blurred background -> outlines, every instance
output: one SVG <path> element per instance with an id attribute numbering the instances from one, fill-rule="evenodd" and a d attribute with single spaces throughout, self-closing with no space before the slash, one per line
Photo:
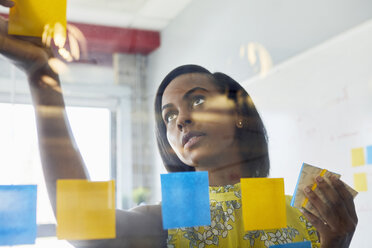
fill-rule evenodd
<path id="1" fill-rule="evenodd" d="M 67 4 L 69 50 L 72 55 L 74 44 L 79 44 L 80 59 L 66 60 L 60 74 L 73 132 L 93 180 L 98 181 L 116 179 L 117 207 L 126 209 L 142 204 L 161 202 L 160 174 L 165 172 L 155 142 L 153 104 L 157 86 L 169 71 L 182 64 L 199 64 L 212 71 L 221 71 L 231 76 L 243 85 L 251 95 L 267 127 L 270 141 L 271 177 L 285 177 L 286 194 L 292 194 L 302 162 L 306 162 L 341 174 L 343 180 L 352 186 L 354 173 L 362 173 L 372 182 L 372 165 L 352 166 L 352 149 L 372 146 L 372 2 L 367 0 L 330 0 L 326 1 L 282 0 L 118 0 L 70 0 Z M 34 247 L 71 247 L 66 242 L 55 240 L 55 222 L 46 191 L 39 156 L 34 116 L 25 75 L 0 56 L 0 184 L 38 184 L 37 220 L 39 228 L 38 239 Z M 372 219 L 371 194 L 368 190 L 359 194 L 356 201 L 360 222 L 351 247 L 368 247 L 368 224 Z M 0 7 L 0 13 L 6 16 L 9 11 Z"/>

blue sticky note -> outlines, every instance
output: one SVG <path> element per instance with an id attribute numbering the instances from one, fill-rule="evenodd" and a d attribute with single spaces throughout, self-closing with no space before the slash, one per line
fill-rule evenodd
<path id="1" fill-rule="evenodd" d="M 367 146 L 366 150 L 367 154 L 367 163 L 368 165 L 372 165 L 372 145 L 368 146 Z"/>
<path id="2" fill-rule="evenodd" d="M 208 172 L 174 172 L 176 173 L 164 174 L 161 175 L 162 203 L 162 208 L 163 228 L 168 229 L 209 225 L 211 224 L 211 220 L 209 200 L 209 189 Z"/>
<path id="3" fill-rule="evenodd" d="M 295 188 L 295 191 L 294 191 L 292 199 L 290 203 L 290 206 L 294 207 L 295 199 L 297 194 L 298 186 L 299 182 L 300 182 L 302 171 L 304 167 L 304 163 L 303 163 L 301 168 L 300 171 L 297 181 Z"/>
<path id="4" fill-rule="evenodd" d="M 270 246 L 270 248 L 311 248 L 312 246 L 311 247 L 311 243 L 310 241 L 306 241 L 304 242 L 298 242 L 294 243 L 282 244 Z"/>
<path id="5" fill-rule="evenodd" d="M 35 243 L 37 227 L 36 224 L 36 209 L 37 187 L 36 185 L 0 185 L 0 246 L 9 245 L 33 244 Z"/>

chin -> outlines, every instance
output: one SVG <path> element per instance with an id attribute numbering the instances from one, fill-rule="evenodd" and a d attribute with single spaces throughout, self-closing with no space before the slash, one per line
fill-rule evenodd
<path id="1" fill-rule="evenodd" d="M 207 165 L 207 166 L 211 163 L 210 161 L 212 160 L 210 154 L 203 151 L 198 150 L 194 150 L 196 151 L 193 151 L 189 154 L 188 163 L 187 163 L 189 166 L 197 168 L 198 167 Z"/>

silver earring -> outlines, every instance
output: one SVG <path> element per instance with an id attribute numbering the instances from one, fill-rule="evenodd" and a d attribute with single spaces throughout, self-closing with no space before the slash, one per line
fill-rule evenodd
<path id="1" fill-rule="evenodd" d="M 242 128 L 243 127 L 243 123 L 242 120 L 239 120 L 237 124 L 238 129 L 239 128 Z"/>

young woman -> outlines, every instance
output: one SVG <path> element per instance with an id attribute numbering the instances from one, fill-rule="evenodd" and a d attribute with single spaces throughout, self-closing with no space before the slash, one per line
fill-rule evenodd
<path id="1" fill-rule="evenodd" d="M 330 205 L 323 203 L 312 190 L 305 192 L 313 204 L 321 214 L 323 221 L 307 212 L 302 215 L 299 211 L 289 206 L 287 202 L 288 227 L 281 229 L 244 232 L 241 214 L 240 186 L 239 182 L 241 177 L 267 177 L 269 169 L 266 132 L 262 122 L 251 100 L 245 90 L 234 80 L 222 73 L 211 73 L 200 66 L 188 65 L 177 68 L 168 74 L 161 84 L 157 93 L 155 105 L 158 144 L 163 161 L 168 171 L 208 171 L 210 184 L 212 225 L 196 228 L 183 228 L 166 231 L 162 229 L 161 205 L 141 206 L 127 211 L 116 210 L 116 228 L 117 238 L 109 240 L 75 241 L 70 242 L 77 247 L 164 247 L 168 243 L 168 247 L 268 247 L 274 244 L 310 240 L 315 247 L 348 247 L 356 227 L 357 218 L 352 197 L 338 179 L 332 178 L 332 185 L 328 185 L 324 180 L 317 178 L 319 187 L 330 200 Z M 57 74 L 49 67 L 48 60 L 52 57 L 52 53 L 42 45 L 38 39 L 8 36 L 6 20 L 0 19 L 0 53 L 7 57 L 27 74 L 36 116 L 41 159 L 50 200 L 54 211 L 56 211 L 56 180 L 70 178 L 90 179 L 73 137 L 66 115 L 63 97 Z M 8 0 L 0 0 L 0 5 L 11 7 L 15 4 Z"/>
<path id="2" fill-rule="evenodd" d="M 316 178 L 320 188 L 331 200 L 332 206 L 325 205 L 313 191 L 305 192 L 321 214 L 323 221 L 308 213 L 304 212 L 305 217 L 297 210 L 289 206 L 290 197 L 286 197 L 287 211 L 287 228 L 276 230 L 269 230 L 249 232 L 244 232 L 242 221 L 240 187 L 239 180 L 243 177 L 267 177 L 269 170 L 269 162 L 266 131 L 253 103 L 246 91 L 233 79 L 222 73 L 211 73 L 207 70 L 197 65 L 185 65 L 175 69 L 168 74 L 160 85 L 156 96 L 155 107 L 157 130 L 157 140 L 161 156 L 168 171 L 208 171 L 209 175 L 212 222 L 211 226 L 195 228 L 186 228 L 168 231 L 168 244 L 173 247 L 203 247 L 207 245 L 225 247 L 268 247 L 275 244 L 310 240 L 314 247 L 348 247 L 357 222 L 352 196 L 347 191 L 344 186 L 339 180 L 332 178 L 333 187 L 327 184 L 321 177 Z"/>

